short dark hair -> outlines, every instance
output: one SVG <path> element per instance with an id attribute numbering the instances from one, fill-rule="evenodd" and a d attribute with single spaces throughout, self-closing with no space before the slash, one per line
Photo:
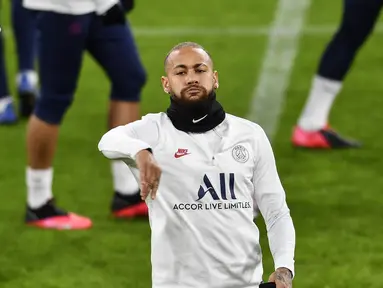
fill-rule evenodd
<path id="1" fill-rule="evenodd" d="M 210 54 L 204 47 L 197 43 L 193 42 L 181 42 L 173 47 L 167 54 L 165 58 L 164 63 L 165 71 L 166 69 L 167 62 L 169 57 L 172 52 L 177 51 L 183 48 L 187 47 L 201 49 L 206 52 L 212 62 L 212 58 Z"/>

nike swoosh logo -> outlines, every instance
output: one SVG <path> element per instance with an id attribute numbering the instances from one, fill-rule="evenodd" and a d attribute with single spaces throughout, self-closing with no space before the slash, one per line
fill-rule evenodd
<path id="1" fill-rule="evenodd" d="M 175 158 L 179 158 L 183 156 L 189 155 L 191 153 L 177 153 L 177 151 L 174 155 Z"/>
<path id="2" fill-rule="evenodd" d="M 192 121 L 193 123 L 197 123 L 201 121 L 207 117 L 209 115 L 207 114 L 201 118 L 197 119 L 198 120 L 193 119 Z"/>

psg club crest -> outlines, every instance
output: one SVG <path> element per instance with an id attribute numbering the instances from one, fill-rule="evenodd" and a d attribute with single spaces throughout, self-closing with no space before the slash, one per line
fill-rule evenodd
<path id="1" fill-rule="evenodd" d="M 244 146 L 240 145 L 236 145 L 233 149 L 232 151 L 232 155 L 233 157 L 237 162 L 244 163 L 249 160 L 249 154 L 247 150 Z"/>

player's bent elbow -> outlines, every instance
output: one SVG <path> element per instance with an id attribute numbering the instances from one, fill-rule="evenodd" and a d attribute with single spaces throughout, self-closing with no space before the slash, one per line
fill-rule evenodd
<path id="1" fill-rule="evenodd" d="M 113 129 L 109 131 L 102 136 L 98 144 L 98 150 L 103 153 L 105 152 L 103 151 L 115 151 L 117 146 L 118 146 L 117 143 L 120 142 L 119 139 L 119 135 L 116 135 L 116 134 Z"/>
<path id="2" fill-rule="evenodd" d="M 120 153 L 116 153 L 115 151 L 104 150 L 100 149 L 100 152 L 107 158 L 113 160 L 117 160 L 122 159 Z"/>
<path id="3" fill-rule="evenodd" d="M 119 155 L 116 154 L 120 154 L 114 151 L 112 151 L 116 149 L 111 149 L 112 146 L 114 146 L 109 139 L 111 138 L 109 137 L 107 132 L 101 139 L 99 143 L 98 144 L 98 149 L 106 158 L 113 159 L 117 159 Z"/>

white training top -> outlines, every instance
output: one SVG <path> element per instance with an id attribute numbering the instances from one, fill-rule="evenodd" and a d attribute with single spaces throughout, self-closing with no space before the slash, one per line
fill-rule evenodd
<path id="1" fill-rule="evenodd" d="M 99 15 L 103 14 L 113 6 L 119 2 L 119 0 L 23 0 L 23 6 L 29 9 L 41 11 L 47 11 L 59 13 L 63 14 L 76 15 L 80 15 L 95 12 Z"/>
<path id="2" fill-rule="evenodd" d="M 225 120 L 215 128 L 205 133 L 187 133 L 177 130 L 165 113 L 145 115 L 142 120 L 112 129 L 103 136 L 97 148 L 109 159 L 122 159 L 131 167 L 135 167 L 135 154 L 144 149 L 151 148 L 154 156 L 162 170 L 161 178 L 156 200 L 147 199 L 151 231 L 152 288 L 237 288 L 258 287 L 262 279 L 263 270 L 258 228 L 253 221 L 259 210 L 266 221 L 270 247 L 276 268 L 285 267 L 294 272 L 295 231 L 285 197 L 285 193 L 278 175 L 271 146 L 262 128 L 255 123 L 227 114 Z M 137 178 L 137 168 L 132 168 Z"/>

